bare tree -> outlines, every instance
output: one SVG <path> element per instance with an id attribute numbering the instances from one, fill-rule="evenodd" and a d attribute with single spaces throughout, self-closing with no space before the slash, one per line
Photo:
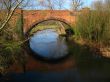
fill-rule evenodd
<path id="1" fill-rule="evenodd" d="M 52 10 L 59 9 L 60 10 L 64 8 L 64 1 L 66 0 L 40 0 L 36 2 L 39 4 L 40 9 L 47 9 Z"/>
<path id="2" fill-rule="evenodd" d="M 55 5 L 56 3 L 56 8 L 60 10 L 65 8 L 64 7 L 65 0 L 54 0 Z"/>
<path id="3" fill-rule="evenodd" d="M 99 0 L 100 1 L 95 1 L 93 4 L 93 9 L 98 10 L 103 10 L 104 8 L 103 2 Z"/>
<path id="4" fill-rule="evenodd" d="M 76 11 L 77 10 L 83 5 L 83 1 L 81 0 L 72 0 L 72 10 Z"/>
<path id="5" fill-rule="evenodd" d="M 13 15 L 15 11 L 20 5 L 24 0 L 0 0 L 0 9 L 1 7 L 0 11 L 2 12 L 4 9 L 6 11 L 6 15 L 4 19 L 3 20 L 3 21 L 0 26 L 0 31 L 4 28 L 9 21 Z"/>
<path id="6" fill-rule="evenodd" d="M 100 0 L 96 1 L 92 3 L 92 7 L 94 10 L 105 11 L 110 11 L 110 0 L 105 0 L 103 1 Z"/>
<path id="7" fill-rule="evenodd" d="M 41 9 L 46 9 L 53 10 L 54 9 L 54 5 L 53 0 L 39 0 L 38 2 Z"/>
<path id="8" fill-rule="evenodd" d="M 54 5 L 52 0 L 47 0 L 47 7 L 49 10 L 53 10 L 54 9 Z"/>

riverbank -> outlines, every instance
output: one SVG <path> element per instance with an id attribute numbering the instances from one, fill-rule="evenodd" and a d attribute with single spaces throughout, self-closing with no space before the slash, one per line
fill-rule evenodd
<path id="1" fill-rule="evenodd" d="M 85 45 L 90 47 L 91 51 L 96 53 L 100 55 L 98 56 L 102 56 L 109 59 L 110 57 L 110 46 L 106 45 L 103 45 L 103 43 L 98 43 L 93 41 L 89 41 L 84 39 L 78 39 L 80 40 L 74 39 L 73 38 L 72 42 L 75 42 L 81 45 Z"/>

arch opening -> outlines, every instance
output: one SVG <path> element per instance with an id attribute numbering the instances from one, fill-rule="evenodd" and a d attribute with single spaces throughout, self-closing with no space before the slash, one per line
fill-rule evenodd
<path id="1" fill-rule="evenodd" d="M 45 20 L 38 22 L 31 26 L 32 27 L 28 30 L 27 34 L 29 38 L 30 36 L 30 40 L 28 42 L 29 47 L 30 51 L 31 51 L 35 54 L 38 54 L 36 55 L 41 57 L 39 58 L 46 58 L 50 60 L 50 59 L 55 60 L 61 59 L 67 57 L 68 53 L 68 47 L 66 43 L 65 36 L 64 36 L 59 37 L 60 33 L 59 35 L 57 31 L 56 32 L 55 29 L 56 28 L 41 28 L 42 24 L 43 26 L 44 27 L 45 27 L 46 24 L 47 26 L 52 27 L 53 23 L 55 25 L 53 26 L 58 28 L 57 29 L 59 29 L 64 28 L 62 29 L 66 32 L 65 33 L 64 35 L 67 35 L 66 31 L 70 28 L 71 28 L 69 24 L 65 22 L 60 20 L 61 21 L 53 19 L 47 19 L 49 20 Z M 47 30 L 47 34 L 45 33 Z M 51 29 L 54 29 L 54 32 L 53 30 Z M 37 27 L 37 32 L 36 30 Z M 30 33 L 32 32 L 33 34 Z M 46 53 L 45 51 L 46 49 Z M 40 31 L 39 29 L 40 28 Z"/>
<path id="2" fill-rule="evenodd" d="M 48 21 L 56 21 L 56 22 L 59 22 L 62 23 L 60 24 L 61 25 L 61 27 L 64 27 L 65 31 L 67 35 L 69 33 L 70 35 L 73 35 L 74 34 L 74 31 L 73 31 L 71 24 L 67 21 L 65 19 L 56 19 L 56 18 L 42 19 L 42 20 L 40 20 L 33 23 L 25 34 L 26 36 L 29 36 L 30 35 L 30 33 L 34 28 L 37 28 L 38 25 L 42 23 L 43 23 Z M 61 24 L 62 24 L 62 25 Z M 48 28 L 47 29 L 48 29 Z"/>

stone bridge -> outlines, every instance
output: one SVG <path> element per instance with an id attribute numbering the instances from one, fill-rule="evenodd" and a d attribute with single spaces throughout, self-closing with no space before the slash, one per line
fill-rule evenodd
<path id="1" fill-rule="evenodd" d="M 67 25 L 71 27 L 71 25 L 75 24 L 77 18 L 77 14 L 78 15 L 82 12 L 87 12 L 90 10 L 88 8 L 84 8 L 81 10 L 76 12 L 72 12 L 68 10 L 28 10 L 16 9 L 16 11 L 13 16 L 15 17 L 12 17 L 13 22 L 12 20 L 11 23 L 11 24 L 15 25 L 18 19 L 19 15 L 23 17 L 23 27 L 22 25 L 24 33 L 28 32 L 30 30 L 36 25 L 40 23 L 45 21 L 52 20 L 60 21 L 67 24 Z"/>
<path id="2" fill-rule="evenodd" d="M 23 13 L 24 25 L 24 29 L 23 27 L 24 32 L 26 32 L 32 28 L 36 25 L 44 21 L 49 20 L 55 20 L 63 22 L 69 25 L 73 24 L 74 22 L 75 24 L 75 17 L 77 16 L 73 15 L 74 14 L 67 10 L 24 10 Z"/>
<path id="3" fill-rule="evenodd" d="M 23 28 L 24 33 L 28 32 L 30 30 L 36 25 L 42 22 L 49 20 L 53 20 L 60 21 L 64 23 L 65 23 L 70 26 L 75 23 L 76 19 L 76 12 L 71 12 L 67 10 L 25 10 L 17 9 L 16 13 L 17 11 L 17 13 L 21 13 L 23 17 L 23 25 L 24 23 Z"/>

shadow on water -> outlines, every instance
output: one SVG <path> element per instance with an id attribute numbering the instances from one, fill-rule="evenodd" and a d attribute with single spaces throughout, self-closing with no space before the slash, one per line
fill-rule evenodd
<path id="1" fill-rule="evenodd" d="M 66 56 L 59 58 L 55 59 L 55 58 L 48 59 L 48 58 L 40 56 L 41 55 L 37 54 L 30 49 L 30 48 L 28 49 L 32 51 L 29 51 L 29 53 L 33 55 L 30 55 L 35 59 L 40 61 L 44 63 L 55 64 L 60 63 L 58 62 L 63 62 L 64 61 L 70 57 L 69 52 Z"/>
<path id="2" fill-rule="evenodd" d="M 72 46 L 70 46 L 70 49 L 72 50 L 70 50 L 74 57 L 76 61 L 77 65 L 77 69 L 79 70 L 81 79 L 81 82 L 109 82 L 110 80 L 110 69 L 109 71 L 110 67 L 110 59 L 108 58 L 103 57 L 101 52 L 98 52 L 100 51 L 96 48 L 93 48 L 88 45 L 84 44 L 86 45 L 81 45 L 72 41 Z"/>

